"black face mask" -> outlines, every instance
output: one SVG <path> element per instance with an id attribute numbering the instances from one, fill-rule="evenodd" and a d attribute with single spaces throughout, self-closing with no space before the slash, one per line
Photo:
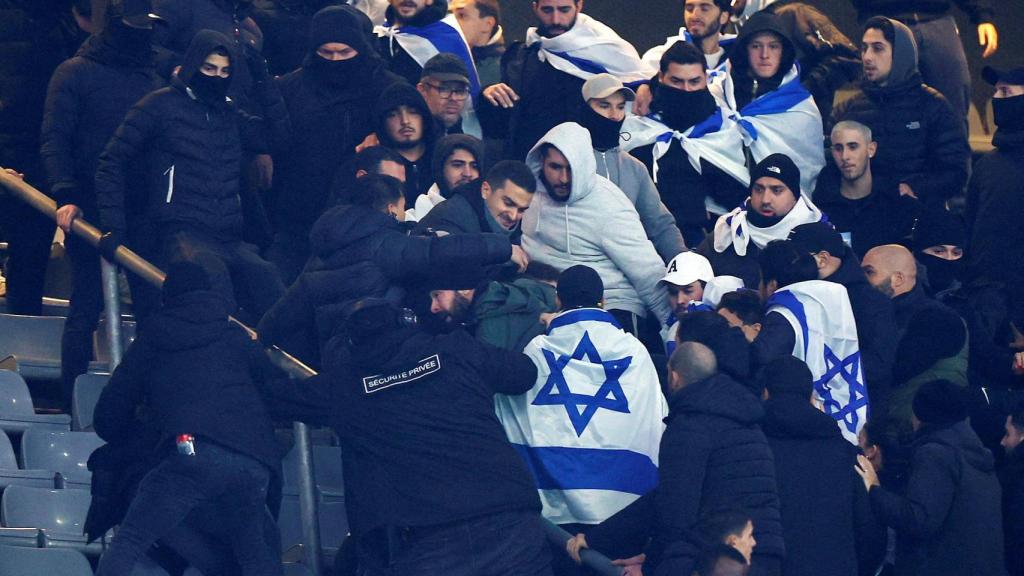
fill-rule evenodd
<path id="1" fill-rule="evenodd" d="M 1024 95 L 1019 95 L 1005 98 L 993 98 L 992 101 L 994 122 L 1000 130 L 1015 131 L 1024 130 Z"/>
<path id="2" fill-rule="evenodd" d="M 962 258 L 955 260 L 949 260 L 932 255 L 921 253 L 919 256 L 921 262 L 925 267 L 927 271 L 928 283 L 933 292 L 939 292 L 947 289 L 953 286 L 954 282 L 959 281 L 962 277 L 964 269 L 965 260 Z"/>
<path id="3" fill-rule="evenodd" d="M 682 132 L 707 118 L 715 111 L 716 105 L 714 98 L 707 88 L 701 90 L 688 92 L 667 86 L 657 82 L 654 86 L 654 95 L 651 109 L 658 113 L 665 124 L 674 130 Z"/>
<path id="4" fill-rule="evenodd" d="M 212 103 L 223 102 L 227 94 L 230 84 L 231 79 L 217 76 L 209 76 L 198 71 L 193 76 L 190 82 L 189 86 L 196 98 L 202 101 Z"/>
<path id="5" fill-rule="evenodd" d="M 308 60 L 309 67 L 317 79 L 333 87 L 341 88 L 363 80 L 362 72 L 366 58 L 361 55 L 345 60 L 328 60 L 314 54 Z"/>
<path id="6" fill-rule="evenodd" d="M 593 147 L 598 150 L 603 151 L 617 147 L 619 144 L 621 128 L 624 121 L 617 121 L 606 118 L 593 110 L 588 104 L 584 104 L 583 108 L 580 115 L 580 124 L 589 131 L 591 136 Z"/>
<path id="7" fill-rule="evenodd" d="M 763 215 L 752 207 L 748 206 L 746 211 L 747 213 L 747 221 L 755 227 L 764 229 L 775 225 L 782 221 L 785 216 L 767 216 Z"/>

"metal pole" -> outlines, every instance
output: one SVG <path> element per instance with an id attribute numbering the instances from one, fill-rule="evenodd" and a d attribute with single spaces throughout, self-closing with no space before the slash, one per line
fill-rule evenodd
<path id="1" fill-rule="evenodd" d="M 101 266 L 105 319 L 110 356 L 109 367 L 111 374 L 121 361 L 123 352 L 122 330 L 120 306 L 120 295 L 117 266 L 101 257 Z"/>
<path id="2" fill-rule="evenodd" d="M 293 427 L 298 453 L 300 514 L 304 538 L 307 566 L 315 576 L 322 576 L 321 544 L 319 536 L 318 497 L 316 488 L 310 431 L 304 423 L 294 422 Z M 104 295 L 111 341 L 111 369 L 120 362 L 122 349 L 116 267 L 102 259 L 103 265 Z M 19 178 L 6 172 L 0 166 L 0 185 L 31 206 L 54 221 L 57 205 L 52 199 Z M 154 286 L 161 287 L 165 273 L 126 247 L 122 246 L 115 251 L 115 262 Z M 303 379 L 316 375 L 315 371 L 275 345 L 265 350 L 273 363 L 294 378 Z M 72 222 L 72 232 L 96 248 L 103 234 L 98 229 L 79 217 Z M 247 331 L 252 338 L 257 338 L 257 333 L 236 319 L 230 319 Z M 116 320 L 111 320 L 111 314 L 115 314 Z"/>
<path id="3" fill-rule="evenodd" d="M 605 556 L 599 552 L 588 549 L 581 549 L 580 554 L 581 563 L 600 576 L 621 576 L 623 568 L 616 566 Z M 566 543 L 574 537 L 563 529 L 546 519 L 542 519 L 548 540 L 558 549 L 567 554 Z"/>

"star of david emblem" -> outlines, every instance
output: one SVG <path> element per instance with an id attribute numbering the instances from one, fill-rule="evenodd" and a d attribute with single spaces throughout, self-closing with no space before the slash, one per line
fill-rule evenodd
<path id="1" fill-rule="evenodd" d="M 619 379 L 631 364 L 632 356 L 611 360 L 602 360 L 587 331 L 583 336 L 572 355 L 556 355 L 547 349 L 541 349 L 550 370 L 547 380 L 531 404 L 540 406 L 551 405 L 563 405 L 577 435 L 581 436 L 596 413 L 600 408 L 622 413 L 629 413 L 628 402 Z M 581 361 L 585 359 L 592 364 L 602 365 L 604 372 L 604 382 L 593 396 L 573 393 L 563 371 L 572 360 Z"/>
<path id="2" fill-rule="evenodd" d="M 815 382 L 815 388 L 822 400 L 827 413 L 835 419 L 842 422 L 850 432 L 856 432 L 860 418 L 857 410 L 866 406 L 870 409 L 867 388 L 857 377 L 860 370 L 861 355 L 859 351 L 841 360 L 827 345 L 824 349 L 824 357 L 826 368 L 825 374 Z M 849 402 L 844 406 L 833 398 L 830 383 L 836 376 L 840 376 L 849 389 Z"/>

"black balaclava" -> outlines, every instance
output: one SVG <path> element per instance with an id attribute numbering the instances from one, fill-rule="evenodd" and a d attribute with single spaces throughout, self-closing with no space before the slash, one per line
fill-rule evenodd
<path id="1" fill-rule="evenodd" d="M 994 122 L 999 130 L 1004 130 L 1010 132 L 1019 132 L 1024 131 L 1024 95 L 1002 98 L 992 98 L 993 116 Z"/>
<path id="2" fill-rule="evenodd" d="M 367 41 L 364 29 L 367 16 L 350 5 L 325 7 L 314 15 L 310 26 L 309 39 L 309 51 L 303 65 L 319 80 L 333 87 L 345 87 L 364 80 L 364 71 L 375 54 Z M 358 55 L 347 60 L 335 61 L 326 60 L 316 53 L 319 46 L 332 42 L 343 43 L 357 51 Z"/>
<path id="3" fill-rule="evenodd" d="M 610 150 L 619 146 L 621 130 L 624 120 L 615 121 L 607 118 L 594 111 L 587 102 L 583 102 L 578 115 L 579 124 L 590 132 L 593 147 L 597 150 L 602 151 Z"/>
<path id="4" fill-rule="evenodd" d="M 659 82 L 652 82 L 653 98 L 651 108 L 669 128 L 679 132 L 683 132 L 709 117 L 716 109 L 716 102 L 707 87 L 701 90 L 689 92 L 664 85 Z"/>
<path id="5" fill-rule="evenodd" d="M 198 100 L 210 103 L 223 102 L 230 87 L 232 77 L 224 78 L 209 76 L 202 73 L 200 69 L 208 56 L 216 50 L 222 50 L 227 52 L 229 60 L 232 64 L 238 61 L 231 40 L 225 35 L 216 31 L 205 29 L 196 34 L 184 56 L 182 64 L 178 74 L 178 79 L 191 89 L 192 93 Z"/>
<path id="6" fill-rule="evenodd" d="M 949 245 L 963 247 L 966 242 L 966 231 L 964 225 L 956 216 L 941 208 L 930 208 L 918 219 L 913 236 L 913 246 L 916 258 L 927 270 L 928 285 L 933 293 L 941 292 L 954 286 L 963 276 L 966 259 L 949 260 L 923 252 L 929 247 L 939 245 Z"/>

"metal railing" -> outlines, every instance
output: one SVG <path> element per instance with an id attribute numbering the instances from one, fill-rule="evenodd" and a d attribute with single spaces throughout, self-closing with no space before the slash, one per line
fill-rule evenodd
<path id="1" fill-rule="evenodd" d="M 316 485 L 310 429 L 304 423 L 294 422 L 293 429 L 297 459 L 298 489 L 303 540 L 304 564 L 316 576 L 323 575 L 322 547 L 320 540 L 318 508 L 318 489 Z M 156 287 L 161 287 L 165 273 L 122 244 L 114 253 L 114 264 L 102 257 L 102 282 L 107 333 L 110 349 L 110 367 L 111 373 L 123 357 L 123 343 L 121 333 L 120 295 L 118 281 L 117 264 Z M 0 166 L 0 186 L 51 219 L 56 220 L 56 202 L 20 178 L 8 173 Z M 293 378 L 306 379 L 315 375 L 315 371 L 277 346 L 271 346 L 265 350 L 271 361 Z M 612 564 L 610 560 L 596 551 L 584 549 L 580 554 L 583 564 L 602 576 L 619 576 L 623 570 Z M 72 221 L 71 232 L 97 249 L 103 233 L 80 217 Z M 550 521 L 544 520 L 547 539 L 557 548 L 564 551 L 566 542 L 573 536 Z M 235 318 L 230 318 L 256 339 L 256 332 Z"/>

